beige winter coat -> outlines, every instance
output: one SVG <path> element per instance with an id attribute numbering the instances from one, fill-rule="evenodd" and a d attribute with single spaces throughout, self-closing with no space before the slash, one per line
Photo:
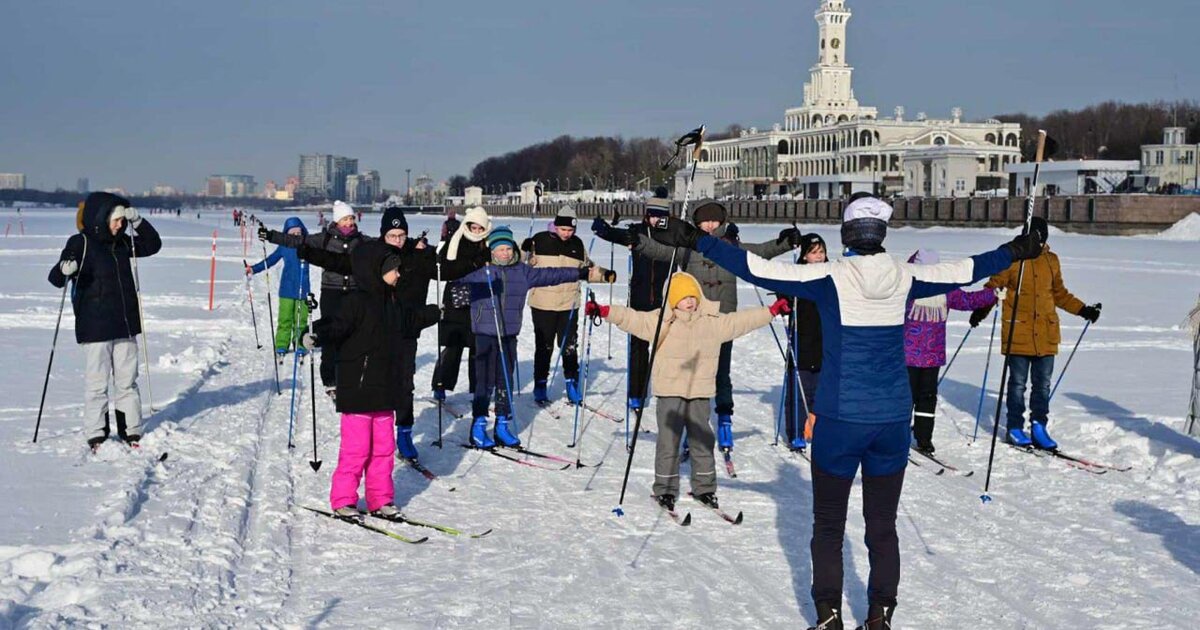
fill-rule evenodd
<path id="1" fill-rule="evenodd" d="M 673 309 L 664 319 L 659 348 L 651 375 L 652 388 L 655 396 L 681 397 L 687 399 L 713 398 L 717 392 L 715 383 L 721 344 L 769 324 L 773 316 L 767 308 L 748 309 L 726 314 L 720 313 L 719 303 L 701 298 L 699 308 L 692 313 Z M 612 305 L 608 319 L 621 330 L 646 341 L 653 341 L 659 310 L 645 312 Z"/>
<path id="2" fill-rule="evenodd" d="M 586 268 L 592 265 L 582 241 L 576 235 L 565 241 L 547 230 L 526 240 L 522 248 L 526 261 L 530 266 L 540 268 Z M 579 281 L 531 289 L 528 298 L 528 304 L 535 309 L 549 311 L 568 311 L 577 307 L 580 290 Z M 591 266 L 588 282 L 599 283 L 604 281 L 604 274 L 606 270 L 598 266 Z"/>

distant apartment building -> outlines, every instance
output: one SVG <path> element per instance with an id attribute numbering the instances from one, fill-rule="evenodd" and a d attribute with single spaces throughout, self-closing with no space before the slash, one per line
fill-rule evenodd
<path id="1" fill-rule="evenodd" d="M 1143 174 L 1157 179 L 1159 187 L 1168 187 L 1173 186 L 1193 190 L 1200 189 L 1200 144 L 1187 144 L 1187 129 L 1183 127 L 1169 127 L 1164 129 L 1162 144 L 1141 146 L 1142 156 L 1141 164 Z"/>
<path id="2" fill-rule="evenodd" d="M 247 197 L 254 196 L 256 189 L 255 177 L 248 175 L 210 175 L 206 181 L 206 195 L 216 197 Z"/>
<path id="3" fill-rule="evenodd" d="M 369 170 L 364 173 L 347 175 L 345 182 L 346 200 L 350 203 L 368 204 L 374 202 L 381 192 L 381 179 L 377 170 Z"/>
<path id="4" fill-rule="evenodd" d="M 0 173 L 0 189 L 26 189 L 26 178 L 25 174 L 19 173 Z"/>
<path id="5" fill-rule="evenodd" d="M 346 199 L 346 177 L 358 173 L 358 159 L 326 154 L 300 155 L 298 185 L 297 192 L 307 196 L 318 196 L 330 199 Z"/>
<path id="6" fill-rule="evenodd" d="M 168 185 L 156 184 L 147 192 L 148 196 L 170 197 L 180 195 L 180 190 Z"/>

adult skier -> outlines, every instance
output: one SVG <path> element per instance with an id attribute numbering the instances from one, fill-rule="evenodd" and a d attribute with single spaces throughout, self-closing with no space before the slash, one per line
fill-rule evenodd
<path id="1" fill-rule="evenodd" d="M 1062 336 L 1056 307 L 1094 323 L 1100 317 L 1100 305 L 1086 305 L 1065 287 L 1058 258 L 1048 245 L 1048 224 L 1043 217 L 1033 217 L 1030 226 L 1044 244 L 1038 255 L 1026 263 L 1019 297 L 1015 297 L 1018 278 L 1018 266 L 1014 264 L 991 278 L 985 286 L 989 288 L 1007 290 L 1008 297 L 1002 304 L 1001 352 L 1009 357 L 1010 374 L 1006 396 L 1008 441 L 1015 446 L 1055 450 L 1058 446 L 1047 431 L 1050 389 L 1055 357 Z M 1031 385 L 1029 403 L 1031 431 L 1025 432 L 1025 394 L 1027 385 Z M 1018 304 L 1016 327 L 1009 346 L 1010 335 L 1009 326 L 1014 302 Z M 985 319 L 992 306 L 976 310 L 971 318 L 979 320 Z"/>
<path id="2" fill-rule="evenodd" d="M 142 433 L 141 399 L 137 384 L 138 368 L 137 335 L 143 332 L 131 259 L 153 256 L 161 250 L 161 238 L 151 223 L 140 216 L 129 200 L 111 193 L 93 192 L 85 199 L 82 215 L 83 229 L 69 238 L 47 280 L 56 287 L 63 288 L 69 280 L 74 280 L 71 302 L 75 319 L 75 334 L 85 356 L 83 429 L 88 445 L 94 450 L 109 437 L 108 409 L 110 402 L 125 423 L 123 432 L 118 421 L 118 434 L 127 444 L 136 447 Z M 109 396 L 110 376 L 114 391 L 111 402 Z M 127 226 L 133 229 L 133 236 L 126 233 Z"/>
<path id="3" fill-rule="evenodd" d="M 561 359 L 567 398 L 571 404 L 579 404 L 582 398 L 578 383 L 579 369 L 577 346 L 579 295 L 579 281 L 571 283 L 558 284 L 533 288 L 528 295 L 535 335 L 534 380 L 534 401 L 542 405 L 549 402 L 547 389 L 552 357 L 555 348 L 561 348 Z M 552 228 L 526 239 L 521 248 L 529 265 L 534 268 L 558 268 L 591 269 L 585 279 L 590 282 L 602 282 L 609 271 L 593 264 L 582 241 L 576 234 L 577 217 L 574 208 L 565 204 L 556 214 Z"/>
<path id="4" fill-rule="evenodd" d="M 833 263 L 799 265 L 771 262 L 675 218 L 653 236 L 662 246 L 691 248 L 738 277 L 764 288 L 816 302 L 820 314 L 824 358 L 814 408 L 816 417 L 812 446 L 813 503 L 814 521 L 811 548 L 813 567 L 812 593 L 821 629 L 841 630 L 844 532 L 851 486 L 860 466 L 863 470 L 863 510 L 871 569 L 868 587 L 868 629 L 875 630 L 889 627 L 896 603 L 900 564 L 895 522 L 909 450 L 912 400 L 905 364 L 903 338 L 907 301 L 946 293 L 959 286 L 970 284 L 1008 267 L 1015 260 L 1035 258 L 1043 247 L 1037 232 L 1019 237 L 995 250 L 958 261 L 933 265 L 902 264 L 887 255 L 882 245 L 893 208 L 873 195 L 853 199 L 846 207 L 840 234 L 848 256 Z"/>

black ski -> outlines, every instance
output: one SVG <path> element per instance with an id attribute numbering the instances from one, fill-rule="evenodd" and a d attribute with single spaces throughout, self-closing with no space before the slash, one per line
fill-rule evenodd
<path id="1" fill-rule="evenodd" d="M 483 538 L 494 531 L 490 528 L 480 533 L 474 534 L 468 534 L 464 531 L 459 529 L 435 523 L 417 520 L 403 515 L 399 515 L 395 517 L 387 517 L 375 514 L 368 514 L 367 516 L 388 522 L 404 524 L 417 527 L 429 528 L 451 536 L 466 536 L 474 539 Z"/>
<path id="2" fill-rule="evenodd" d="M 1059 455 L 1056 451 L 1052 451 L 1041 449 L 1037 449 L 1031 446 L 1023 447 L 1010 444 L 1013 449 L 1032 455 L 1039 458 L 1048 457 L 1055 457 L 1063 460 L 1069 467 L 1096 475 L 1102 475 L 1108 472 L 1108 468 L 1097 468 L 1078 461 L 1072 458 Z"/>
<path id="3" fill-rule="evenodd" d="M 578 458 L 574 460 L 555 455 L 543 453 L 531 450 L 523 446 L 519 446 L 511 447 L 498 445 L 497 448 L 509 450 L 529 456 L 545 459 L 556 462 L 569 464 L 577 468 L 593 468 L 601 466 L 603 461 L 593 464 L 583 464 Z"/>
<path id="4" fill-rule="evenodd" d="M 657 502 L 657 498 L 651 495 L 652 500 L 654 500 L 655 504 L 664 512 L 678 525 L 685 527 L 691 525 L 691 516 L 690 512 L 685 513 L 681 518 L 678 511 L 669 509 Z"/>
<path id="5" fill-rule="evenodd" d="M 563 471 L 574 467 L 576 463 L 570 463 L 566 464 L 561 467 L 555 467 L 540 465 L 532 462 L 508 455 L 497 450 L 498 447 L 488 448 L 479 448 L 463 442 L 460 446 L 469 450 L 474 450 L 487 453 L 506 460 L 522 465 L 542 470 L 559 471 Z"/>
<path id="6" fill-rule="evenodd" d="M 351 524 L 370 531 L 387 536 L 393 539 L 410 544 L 420 544 L 427 541 L 429 537 L 424 537 L 416 539 L 406 537 L 386 529 L 369 524 L 360 518 L 342 517 L 337 515 L 332 512 L 307 506 L 299 506 L 305 509 L 340 522 Z"/>
<path id="7" fill-rule="evenodd" d="M 702 505 L 707 509 L 713 512 L 732 525 L 740 525 L 743 521 L 743 512 L 739 511 L 735 517 L 728 514 L 718 507 L 714 507 L 704 503 L 695 498 L 693 494 L 689 492 L 689 496 L 691 497 Z"/>
<path id="8" fill-rule="evenodd" d="M 921 451 L 915 448 L 911 451 L 941 466 L 944 471 L 950 471 L 964 477 L 969 477 L 974 474 L 974 470 L 967 470 L 965 471 L 955 466 L 948 463 L 932 454 Z"/>
<path id="9" fill-rule="evenodd" d="M 1058 450 L 1052 450 L 1047 452 L 1057 458 L 1076 463 L 1089 468 L 1106 471 L 1127 472 L 1133 469 L 1129 466 L 1122 467 L 1108 464 L 1099 463 L 1076 456 L 1065 453 Z"/>

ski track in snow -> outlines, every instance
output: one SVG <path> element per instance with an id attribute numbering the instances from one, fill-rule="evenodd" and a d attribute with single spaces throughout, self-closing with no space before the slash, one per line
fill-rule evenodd
<path id="1" fill-rule="evenodd" d="M 432 484 L 402 464 L 395 468 L 396 502 L 413 517 L 492 534 L 477 541 L 404 525 L 386 525 L 409 536 L 430 536 L 425 545 L 408 545 L 301 510 L 300 505 L 326 507 L 330 475 L 336 464 L 336 416 L 330 401 L 318 393 L 320 472 L 309 469 L 312 441 L 307 368 L 296 396 L 295 451 L 287 450 L 291 362 L 280 368 L 284 395 L 276 396 L 268 351 L 256 350 L 240 275 L 241 245 L 226 221 L 219 241 L 217 311 L 208 313 L 205 277 L 214 218 L 154 220 L 166 237 L 165 254 L 142 263 L 156 403 L 140 453 L 110 441 L 96 456 L 85 455 L 78 426 L 80 365 L 66 311 L 41 440 L 28 442 L 58 295 L 42 278 L 58 251 L 71 217 L 26 210 L 25 224 L 42 235 L 12 239 L 38 260 L 30 279 L 0 284 L 0 330 L 16 344 L 17 360 L 3 371 L 21 386 L 0 411 L 0 460 L 34 468 L 17 500 L 45 503 L 15 506 L 43 522 L 0 525 L 0 627 L 313 627 L 363 624 L 410 628 L 796 626 L 814 620 L 809 595 L 811 506 L 808 463 L 773 443 L 782 362 L 767 329 L 738 341 L 734 359 L 738 479 L 730 479 L 718 464 L 722 503 L 727 512 L 746 511 L 745 524 L 733 528 L 685 496 L 678 507 L 692 513 L 692 527 L 681 529 L 650 502 L 654 432 L 641 433 L 621 519 L 612 515 L 625 462 L 623 425 L 589 413 L 580 414 L 578 457 L 600 468 L 539 471 L 460 447 L 470 421 L 444 417 L 446 449 L 434 449 L 438 411 L 425 397 L 437 348 L 426 333 L 418 356 L 416 437 L 424 464 L 440 476 Z M 1192 300 L 1148 282 L 1116 290 L 1096 271 L 1112 260 L 1085 257 L 1098 237 L 1055 234 L 1068 286 L 1085 300 L 1105 299 L 1104 319 L 1092 328 L 1051 406 L 1056 436 L 1068 452 L 1134 469 L 1095 475 L 998 445 L 989 504 L 981 501 L 996 394 L 986 394 L 978 440 L 972 443 L 988 325 L 975 332 L 943 384 L 936 439 L 940 455 L 975 475 L 936 475 L 932 461 L 909 467 L 897 525 L 904 563 L 896 628 L 1187 628 L 1200 610 L 1194 595 L 1200 582 L 1200 443 L 1177 432 L 1185 399 L 1175 365 L 1187 363 L 1188 341 L 1172 329 Z M 516 416 L 527 447 L 571 458 L 572 408 L 560 406 L 561 422 L 532 404 L 532 334 L 528 317 L 519 344 L 521 385 Z M 609 362 L 606 325 L 593 331 L 590 403 L 623 416 L 625 338 L 615 330 Z M 861 516 L 861 483 L 854 484 L 845 542 L 847 619 L 864 618 L 868 562 Z M 1135 248 L 1179 247 L 1179 255 L 1139 269 L 1168 284 L 1200 272 L 1193 245 L 1110 238 L 1119 271 L 1142 265 Z M 895 252 L 928 239 L 964 254 L 1000 241 L 995 231 L 895 230 Z M 253 279 L 260 337 L 268 338 L 262 277 Z M 1082 325 L 1064 315 L 1060 369 Z M 469 408 L 465 372 L 449 402 L 457 409 Z M 775 235 L 778 226 L 745 226 L 746 241 Z M 951 351 L 967 328 L 955 314 L 949 332 Z M 1113 352 L 1131 365 L 1115 379 Z M 436 225 L 431 217 L 411 217 L 415 230 Z M 999 362 L 993 357 L 989 386 L 999 381 Z M 742 307 L 758 303 L 744 287 Z M 819 226 L 827 238 L 836 241 L 834 228 Z M 642 426 L 654 429 L 652 408 Z M 623 251 L 614 266 L 624 275 Z"/>

